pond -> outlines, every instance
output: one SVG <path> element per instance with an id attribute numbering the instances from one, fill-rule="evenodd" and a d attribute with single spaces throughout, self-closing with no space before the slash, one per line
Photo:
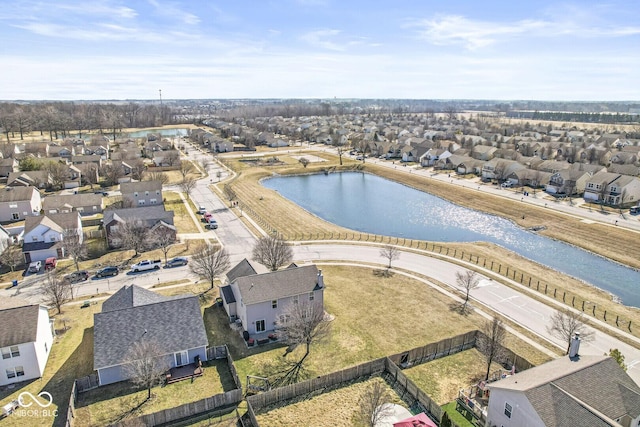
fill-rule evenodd
<path id="1" fill-rule="evenodd" d="M 265 187 L 276 190 L 283 196 L 323 219 L 344 227 L 365 233 L 432 241 L 451 242 L 465 242 L 484 241 L 494 243 L 534 261 L 592 284 L 615 295 L 626 305 L 640 307 L 640 293 L 636 290 L 640 282 L 640 272 L 568 244 L 544 237 L 520 227 L 506 219 L 459 206 L 437 197 L 371 174 L 354 172 L 268 178 L 261 182 Z"/>
<path id="2" fill-rule="evenodd" d="M 146 137 L 150 133 L 159 134 L 163 137 L 174 136 L 184 136 L 188 135 L 188 129 L 182 129 L 176 128 L 174 129 L 146 129 L 127 133 L 128 136 L 134 138 L 139 138 Z"/>

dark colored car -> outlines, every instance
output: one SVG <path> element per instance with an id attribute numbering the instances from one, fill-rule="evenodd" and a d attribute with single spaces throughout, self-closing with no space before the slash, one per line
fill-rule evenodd
<path id="1" fill-rule="evenodd" d="M 184 257 L 177 257 L 167 261 L 166 266 L 167 267 L 171 268 L 172 267 L 183 266 L 188 264 L 188 259 Z"/>
<path id="2" fill-rule="evenodd" d="M 67 280 L 71 283 L 75 283 L 88 280 L 89 276 L 89 273 L 85 270 L 80 270 L 67 275 L 65 278 Z"/>
<path id="3" fill-rule="evenodd" d="M 96 277 L 100 278 L 103 277 L 110 276 L 114 276 L 118 275 L 119 272 L 118 267 L 112 266 L 108 266 L 101 269 L 96 272 Z"/>

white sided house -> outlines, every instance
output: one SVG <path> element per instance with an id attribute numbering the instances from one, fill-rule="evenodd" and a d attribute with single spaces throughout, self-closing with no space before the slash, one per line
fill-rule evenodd
<path id="1" fill-rule="evenodd" d="M 261 274 L 251 274 L 230 278 L 230 284 L 221 288 L 221 293 L 224 307 L 231 321 L 241 322 L 244 331 L 248 332 L 250 336 L 256 335 L 275 330 L 276 322 L 282 320 L 280 316 L 285 312 L 289 305 L 305 302 L 311 302 L 316 303 L 323 307 L 324 301 L 324 282 L 322 272 L 314 265 L 299 266 L 293 265 L 285 269 Z M 238 267 L 247 261 L 242 261 Z"/>
<path id="2" fill-rule="evenodd" d="M 0 386 L 42 377 L 51 349 L 54 334 L 52 321 L 50 321 L 47 308 L 38 304 L 0 310 L 0 351 L 1 355 L 0 364 Z"/>
<path id="3" fill-rule="evenodd" d="M 490 393 L 487 416 L 487 426 L 516 427 L 570 427 L 579 426 L 602 427 L 616 426 L 627 427 L 638 427 L 640 420 L 640 388 L 612 357 L 604 356 L 582 356 L 578 354 L 579 338 L 573 340 L 569 356 L 563 357 L 516 374 L 488 385 Z"/>
<path id="4" fill-rule="evenodd" d="M 64 248 L 64 240 L 66 232 L 76 233 L 81 244 L 83 240 L 83 236 L 81 218 L 79 212 L 75 212 L 49 214 L 33 217 L 27 217 L 25 221 L 24 236 L 24 241 L 22 250 L 27 264 L 34 261 L 43 261 L 50 257 L 65 258 L 67 255 Z"/>

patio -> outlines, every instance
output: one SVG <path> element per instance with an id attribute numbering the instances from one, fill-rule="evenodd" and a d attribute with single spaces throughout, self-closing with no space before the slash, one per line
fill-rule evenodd
<path id="1" fill-rule="evenodd" d="M 201 364 L 191 363 L 183 366 L 171 368 L 166 375 L 166 384 L 169 384 L 183 380 L 197 377 L 202 376 L 204 372 Z"/>

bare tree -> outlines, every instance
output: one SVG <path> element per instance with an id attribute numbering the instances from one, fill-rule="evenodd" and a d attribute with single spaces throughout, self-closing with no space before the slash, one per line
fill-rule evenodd
<path id="1" fill-rule="evenodd" d="M 130 167 L 131 165 L 131 175 L 132 179 L 139 181 L 142 181 L 144 177 L 146 170 L 146 166 L 143 160 L 141 159 L 135 159 L 137 160 L 132 161 Z"/>
<path id="2" fill-rule="evenodd" d="M 180 163 L 180 167 L 179 171 L 183 179 L 183 182 L 187 177 L 187 176 L 193 172 L 195 168 L 192 162 L 187 160 L 182 160 Z"/>
<path id="3" fill-rule="evenodd" d="M 330 330 L 330 324 L 325 315 L 322 304 L 312 301 L 300 301 L 297 303 L 293 302 L 284 308 L 276 322 L 276 332 L 288 346 L 283 356 L 285 357 L 299 346 L 304 345 L 305 352 L 300 359 L 292 363 L 287 370 L 276 377 L 273 382 L 277 386 L 292 384 L 299 380 L 304 371 L 304 362 L 310 353 L 311 345 L 320 342 L 328 337 Z"/>
<path id="4" fill-rule="evenodd" d="M 302 156 L 299 160 L 299 163 L 305 168 L 307 167 L 310 162 L 307 158 L 303 157 Z"/>
<path id="5" fill-rule="evenodd" d="M 451 121 L 456 120 L 458 112 L 455 106 L 451 105 L 447 105 L 443 110 L 448 120 Z"/>
<path id="6" fill-rule="evenodd" d="M 196 251 L 196 255 L 193 256 L 189 265 L 192 272 L 206 279 L 210 284 L 210 289 L 214 289 L 214 281 L 216 277 L 224 272 L 229 266 L 229 256 L 226 250 L 217 246 L 209 245 L 203 245 Z"/>
<path id="7" fill-rule="evenodd" d="M 87 247 L 83 240 L 83 236 L 78 232 L 78 229 L 65 229 L 63 232 L 63 247 L 66 254 L 71 257 L 73 261 L 77 271 L 79 271 L 79 261 L 87 257 Z"/>
<path id="8" fill-rule="evenodd" d="M 161 172 L 151 171 L 153 172 L 148 172 L 145 177 L 145 180 L 150 181 L 157 181 L 161 182 L 162 186 L 168 184 L 169 180 L 169 178 L 165 173 Z"/>
<path id="9" fill-rule="evenodd" d="M 380 423 L 383 419 L 393 414 L 393 406 L 390 404 L 393 400 L 388 388 L 383 380 L 379 379 L 374 379 L 368 386 L 359 400 L 358 415 L 362 424 L 370 427 L 374 427 Z"/>
<path id="10" fill-rule="evenodd" d="M 400 256 L 400 251 L 396 246 L 390 245 L 385 245 L 384 247 L 380 249 L 380 256 L 384 258 L 388 259 L 388 269 L 391 269 L 392 263 L 392 261 L 398 259 Z"/>
<path id="11" fill-rule="evenodd" d="M 69 171 L 68 166 L 62 163 L 54 161 L 47 162 L 45 169 L 49 175 L 53 188 L 58 190 L 63 188 L 64 184 L 67 179 L 69 175 Z"/>
<path id="12" fill-rule="evenodd" d="M 49 270 L 46 274 L 44 281 L 41 288 L 44 302 L 49 305 L 55 306 L 60 315 L 62 305 L 71 300 L 72 296 L 71 286 L 70 282 L 59 279 L 55 272 L 53 270 Z"/>
<path id="13" fill-rule="evenodd" d="M 506 171 L 507 167 L 507 163 L 504 161 L 497 161 L 494 167 L 494 171 L 493 172 L 495 179 L 499 181 L 503 181 L 505 178 Z"/>
<path id="14" fill-rule="evenodd" d="M 259 238 L 253 249 L 252 254 L 253 259 L 269 268 L 271 271 L 275 271 L 279 268 L 291 262 L 293 258 L 293 254 L 291 249 L 282 238 L 274 236 L 265 236 L 260 238 Z"/>
<path id="15" fill-rule="evenodd" d="M 566 354 L 568 354 L 570 349 L 571 341 L 575 334 L 579 332 L 581 340 L 587 342 L 592 341 L 595 337 L 594 332 L 587 329 L 586 325 L 583 323 L 584 315 L 580 312 L 566 309 L 557 311 L 550 317 L 550 323 L 547 327 L 547 332 L 559 339 L 563 340 L 567 345 Z"/>
<path id="16" fill-rule="evenodd" d="M 0 263 L 9 267 L 10 267 L 11 271 L 14 272 L 16 267 L 24 263 L 24 256 L 22 252 L 22 248 L 16 244 L 10 244 L 0 255 Z"/>
<path id="17" fill-rule="evenodd" d="M 476 346 L 487 362 L 487 368 L 485 378 L 488 381 L 491 364 L 494 362 L 500 362 L 504 359 L 505 355 L 503 344 L 506 337 L 506 330 L 502 321 L 495 315 L 491 321 L 485 321 L 481 329 L 476 342 Z"/>
<path id="18" fill-rule="evenodd" d="M 120 178 L 124 176 L 123 168 L 119 165 L 110 164 L 106 164 L 102 166 L 100 173 L 105 179 L 107 185 L 114 185 L 118 184 Z"/>
<path id="19" fill-rule="evenodd" d="M 147 400 L 151 399 L 151 389 L 156 385 L 160 384 L 169 367 L 166 363 L 163 352 L 160 346 L 153 342 L 144 339 L 147 332 L 145 329 L 140 340 L 134 343 L 128 354 L 128 362 L 124 368 L 127 375 L 133 383 L 140 387 L 144 387 L 147 391 Z"/>
<path id="20" fill-rule="evenodd" d="M 160 248 L 164 255 L 165 263 L 167 263 L 168 253 L 171 247 L 175 242 L 175 233 L 171 230 L 166 227 L 162 227 L 152 233 L 151 240 L 153 246 Z"/>
<path id="21" fill-rule="evenodd" d="M 462 314 L 466 313 L 469 298 L 470 290 L 478 286 L 479 278 L 476 271 L 470 270 L 465 270 L 464 272 L 458 271 L 456 273 L 456 281 L 457 285 L 464 289 L 465 293 L 465 299 L 462 307 L 461 308 Z"/>
<path id="22" fill-rule="evenodd" d="M 197 180 L 191 177 L 188 177 L 184 179 L 179 183 L 180 190 L 185 193 L 189 196 L 190 196 L 192 192 L 195 188 L 197 184 Z"/>
<path id="23" fill-rule="evenodd" d="M 218 182 L 220 182 L 221 176 L 222 176 L 222 172 L 218 170 L 217 172 L 216 170 L 216 177 Z"/>
<path id="24" fill-rule="evenodd" d="M 134 250 L 136 257 L 141 252 L 145 251 L 150 245 L 150 241 L 151 235 L 150 230 L 145 222 L 140 219 L 132 218 L 133 219 L 128 219 L 119 224 L 114 231 L 115 226 L 111 228 L 112 231 L 109 243 L 112 247 Z"/>
<path id="25" fill-rule="evenodd" d="M 206 157 L 199 160 L 199 163 L 205 173 L 205 175 L 208 175 L 209 169 L 210 168 L 212 164 L 210 160 Z"/>
<path id="26" fill-rule="evenodd" d="M 93 163 L 87 163 L 79 166 L 82 174 L 82 178 L 85 182 L 90 184 L 91 188 L 98 183 L 98 166 Z"/>
<path id="27" fill-rule="evenodd" d="M 163 163 L 165 163 L 170 167 L 178 165 L 178 164 L 180 160 L 180 154 L 179 152 L 175 150 L 170 150 L 172 151 L 168 151 L 166 155 L 163 159 Z"/>
<path id="28" fill-rule="evenodd" d="M 343 163 L 342 158 L 343 154 L 347 151 L 347 145 L 343 144 L 339 137 L 334 139 L 332 144 L 336 151 L 339 157 L 339 162 L 341 166 Z"/>

